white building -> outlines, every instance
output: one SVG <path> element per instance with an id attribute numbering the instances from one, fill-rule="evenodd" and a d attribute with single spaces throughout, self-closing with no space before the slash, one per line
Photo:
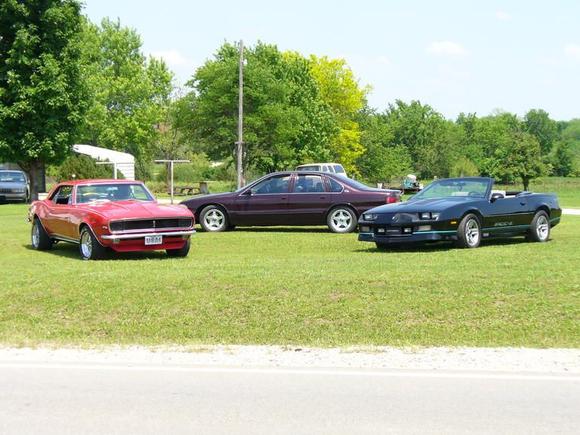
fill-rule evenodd
<path id="1" fill-rule="evenodd" d="M 87 155 L 98 161 L 105 162 L 110 162 L 111 169 L 111 173 L 115 176 L 118 170 L 126 180 L 135 180 L 135 159 L 133 155 L 109 149 L 83 144 L 75 144 L 72 149 L 79 154 Z"/>

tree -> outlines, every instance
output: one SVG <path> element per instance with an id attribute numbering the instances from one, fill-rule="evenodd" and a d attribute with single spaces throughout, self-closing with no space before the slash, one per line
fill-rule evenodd
<path id="1" fill-rule="evenodd" d="M 550 153 L 554 144 L 557 140 L 559 136 L 557 121 L 552 120 L 547 112 L 541 109 L 532 109 L 526 113 L 524 120 L 525 130 L 529 133 L 535 136 L 540 144 L 542 155 L 546 155 Z"/>
<path id="2" fill-rule="evenodd" d="M 248 47 L 245 51 L 246 65 L 244 69 L 244 136 L 245 150 L 244 167 L 255 167 L 261 172 L 291 168 L 301 162 L 329 157 L 328 144 L 337 128 L 329 108 L 321 101 L 317 85 L 310 73 L 308 61 L 295 53 L 281 53 L 276 46 L 259 43 L 254 47 Z M 203 149 L 211 159 L 219 160 L 232 156 L 236 139 L 238 107 L 238 67 L 239 53 L 236 45 L 225 43 L 217 52 L 214 57 L 197 70 L 188 85 L 196 90 L 196 109 L 194 113 L 194 129 Z"/>
<path id="3" fill-rule="evenodd" d="M 313 55 L 310 58 L 311 72 L 318 85 L 322 101 L 330 107 L 339 127 L 337 134 L 330 140 L 330 149 L 333 155 L 333 160 L 338 160 L 349 173 L 358 173 L 355 162 L 364 152 L 364 147 L 361 142 L 361 133 L 359 125 L 356 119 L 358 113 L 364 106 L 369 88 L 360 88 L 358 83 L 344 59 L 330 59 L 326 57 L 317 57 Z"/>
<path id="4" fill-rule="evenodd" d="M 361 128 L 361 142 L 365 150 L 364 154 L 357 159 L 357 166 L 363 178 L 371 183 L 390 182 L 395 178 L 399 178 L 412 171 L 412 161 L 408 149 L 403 145 L 398 145 L 393 143 L 394 136 L 385 116 L 366 109 L 359 115 L 359 121 Z"/>
<path id="5" fill-rule="evenodd" d="M 104 19 L 99 26 L 86 21 L 83 33 L 85 75 L 92 97 L 87 115 L 82 127 L 82 140 L 86 143 L 130 153 L 136 157 L 138 165 L 137 169 L 142 172 L 144 162 L 152 159 L 159 136 L 159 126 L 164 121 L 172 87 L 172 76 L 163 61 L 153 58 L 146 59 L 141 50 L 142 40 L 135 30 L 121 26 L 120 22 Z"/>
<path id="6" fill-rule="evenodd" d="M 535 136 L 522 131 L 513 133 L 512 139 L 509 143 L 496 149 L 493 155 L 488 158 L 489 162 L 490 175 L 503 180 L 512 181 L 519 178 L 523 184 L 524 190 L 528 190 L 530 181 L 547 173 L 548 168 L 543 162 L 541 156 L 541 148 L 539 142 Z"/>
<path id="7" fill-rule="evenodd" d="M 390 104 L 385 115 L 393 133 L 393 143 L 403 145 L 408 149 L 412 159 L 414 168 L 419 171 L 422 177 L 447 176 L 449 172 L 453 153 L 447 137 L 449 124 L 442 115 L 428 105 L 423 105 L 418 101 L 413 101 L 409 104 L 397 100 L 394 104 Z"/>
<path id="8" fill-rule="evenodd" d="M 58 164 L 69 154 L 85 109 L 87 94 L 81 78 L 79 33 L 81 29 L 80 4 L 74 0 L 30 0 L 25 2 L 14 0 L 4 0 L 0 5 L 0 159 L 15 162 L 28 173 L 31 183 L 31 197 L 35 200 L 38 196 L 40 177 L 46 164 Z"/>

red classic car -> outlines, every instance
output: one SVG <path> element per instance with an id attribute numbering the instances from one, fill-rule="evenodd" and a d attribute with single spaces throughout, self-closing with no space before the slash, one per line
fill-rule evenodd
<path id="1" fill-rule="evenodd" d="M 78 180 L 58 184 L 51 191 L 45 200 L 36 201 L 30 206 L 29 219 L 32 223 L 31 240 L 33 248 L 39 250 L 48 250 L 57 241 L 64 241 L 79 244 L 80 253 L 83 259 L 97 259 L 102 257 L 107 250 L 122 252 L 152 250 L 165 250 L 169 256 L 183 257 L 188 254 L 190 245 L 189 238 L 194 232 L 194 217 L 189 210 L 181 206 L 159 205 L 143 183 L 137 181 L 121 180 Z"/>

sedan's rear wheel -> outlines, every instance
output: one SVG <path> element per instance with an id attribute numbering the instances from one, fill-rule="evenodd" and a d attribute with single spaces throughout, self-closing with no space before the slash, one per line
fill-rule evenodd
<path id="1" fill-rule="evenodd" d="M 106 250 L 98 241 L 95 237 L 92 232 L 87 226 L 82 228 L 80 235 L 79 251 L 83 260 L 95 260 L 103 258 Z"/>
<path id="2" fill-rule="evenodd" d="M 34 219 L 31 231 L 31 241 L 32 247 L 36 250 L 48 250 L 52 248 L 53 242 L 46 232 L 39 219 L 36 217 Z"/>
<path id="3" fill-rule="evenodd" d="M 549 218 L 545 211 L 538 211 L 532 220 L 530 228 L 528 235 L 528 240 L 535 242 L 545 242 L 549 239 L 551 228 Z"/>
<path id="4" fill-rule="evenodd" d="M 339 233 L 349 233 L 355 230 L 357 222 L 355 213 L 348 207 L 344 206 L 340 206 L 331 210 L 328 215 L 327 222 L 328 226 L 332 232 Z"/>
<path id="5" fill-rule="evenodd" d="M 467 214 L 462 220 L 459 225 L 457 232 L 457 246 L 463 248 L 477 248 L 481 241 L 481 229 L 479 220 L 476 215 L 472 214 Z"/>
<path id="6" fill-rule="evenodd" d="M 220 207 L 216 206 L 208 206 L 202 210 L 200 217 L 200 223 L 202 227 L 205 231 L 212 232 L 218 232 L 225 231 L 228 227 L 228 220 L 226 212 Z"/>

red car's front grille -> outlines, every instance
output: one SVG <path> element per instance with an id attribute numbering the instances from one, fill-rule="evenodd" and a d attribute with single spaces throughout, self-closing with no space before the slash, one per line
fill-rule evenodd
<path id="1" fill-rule="evenodd" d="M 111 231 L 118 232 L 138 230 L 149 230 L 173 228 L 187 228 L 191 227 L 193 223 L 191 218 L 164 218 L 162 219 L 148 219 L 138 220 L 114 221 L 110 223 L 110 227 Z"/>

